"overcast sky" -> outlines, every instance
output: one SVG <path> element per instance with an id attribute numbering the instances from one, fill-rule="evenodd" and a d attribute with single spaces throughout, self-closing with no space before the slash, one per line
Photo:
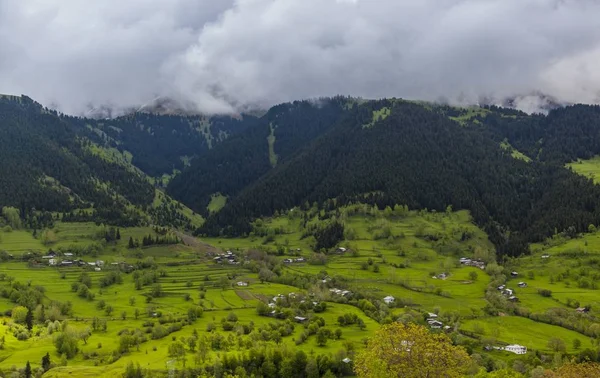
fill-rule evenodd
<path id="1" fill-rule="evenodd" d="M 203 112 L 228 112 L 242 106 L 266 106 L 290 100 L 340 94 L 373 98 L 394 96 L 413 99 L 446 100 L 455 103 L 476 103 L 482 97 L 500 100 L 506 97 L 522 96 L 521 107 L 534 106 L 526 95 L 539 91 L 565 102 L 600 103 L 600 1 L 590 0 L 145 0 L 0 0 L 0 93 L 23 94 L 69 113 L 81 114 L 90 104 L 129 107 L 148 103 L 158 96 L 166 96 L 192 103 Z"/>

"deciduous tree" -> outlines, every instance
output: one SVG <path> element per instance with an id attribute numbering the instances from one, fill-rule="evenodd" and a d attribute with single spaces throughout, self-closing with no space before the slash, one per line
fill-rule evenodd
<path id="1" fill-rule="evenodd" d="M 453 346 L 449 338 L 444 334 L 432 334 L 424 327 L 414 324 L 391 323 L 380 328 L 368 342 L 367 348 L 356 356 L 355 363 L 355 370 L 358 376 L 371 378 L 412 377 L 416 378 L 423 377 L 462 377 L 469 365 L 470 358 L 462 347 Z"/>

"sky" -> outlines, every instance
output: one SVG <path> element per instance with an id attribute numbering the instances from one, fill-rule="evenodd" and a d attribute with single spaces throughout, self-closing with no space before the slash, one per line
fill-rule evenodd
<path id="1" fill-rule="evenodd" d="M 516 98 L 517 107 L 533 112 L 542 105 L 536 93 L 542 93 L 562 103 L 600 103 L 600 1 L 592 0 L 154 0 L 0 0 L 0 93 L 25 94 L 44 104 L 71 114 L 84 114 L 91 107 L 105 106 L 122 109 L 148 104 L 158 97 L 168 97 L 206 113 L 228 113 L 251 107 L 266 107 L 281 102 L 340 94 L 368 98 L 396 97 L 463 104 L 476 104 L 482 101 L 500 103 L 507 98 Z"/>

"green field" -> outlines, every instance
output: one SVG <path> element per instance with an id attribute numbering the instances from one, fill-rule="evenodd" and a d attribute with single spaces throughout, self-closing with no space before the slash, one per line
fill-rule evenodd
<path id="1" fill-rule="evenodd" d="M 504 150 L 510 152 L 512 157 L 516 159 L 522 160 L 526 162 L 530 162 L 532 158 L 530 158 L 510 145 L 507 140 L 503 140 L 505 141 L 501 142 L 500 147 Z"/>
<path id="2" fill-rule="evenodd" d="M 211 199 L 207 207 L 208 211 L 211 213 L 217 212 L 224 207 L 227 201 L 227 197 L 219 193 L 218 193 L 211 195 Z"/>
<path id="3" fill-rule="evenodd" d="M 483 331 L 481 337 L 499 340 L 507 344 L 514 344 L 527 345 L 530 349 L 534 349 L 542 351 L 551 352 L 548 348 L 548 337 L 558 337 L 565 341 L 567 351 L 572 353 L 577 351 L 573 347 L 573 340 L 577 339 L 582 342 L 581 348 L 592 348 L 593 346 L 589 339 L 578 333 L 556 326 L 538 323 L 521 317 L 506 316 L 504 317 L 484 318 L 466 321 L 463 325 L 464 329 L 472 331 L 478 328 Z"/>
<path id="4" fill-rule="evenodd" d="M 570 163 L 565 166 L 572 169 L 575 172 L 579 174 L 587 177 L 593 180 L 596 184 L 600 183 L 600 156 L 597 156 L 588 160 L 578 160 L 575 162 Z"/>
<path id="5" fill-rule="evenodd" d="M 557 279 L 569 268 L 571 277 L 580 276 L 594 280 L 596 255 L 600 259 L 600 232 L 572 239 L 561 236 L 532 246 L 532 255 L 506 262 L 504 270 L 518 270 L 520 276 L 508 279 L 506 284 L 513 288 L 518 281 L 527 280 L 528 288 L 514 288 L 520 300 L 517 306 L 505 309 L 523 315 L 507 314 L 492 317 L 484 311 L 490 298 L 486 292 L 496 277 L 477 267 L 461 265 L 458 259 L 465 257 L 495 264 L 494 248 L 483 231 L 474 225 L 468 211 L 444 212 L 410 211 L 404 207 L 378 209 L 365 205 L 352 205 L 340 209 L 336 219 L 343 221 L 345 239 L 337 245 L 346 249 L 345 253 L 333 247 L 320 256 L 314 253 L 315 237 L 306 235 L 307 228 L 318 225 L 322 211 L 297 209 L 255 222 L 253 234 L 245 238 L 195 238 L 188 236 L 180 244 L 128 247 L 130 237 L 139 242 L 149 235 L 153 238 L 161 237 L 152 227 L 121 228 L 119 240 L 106 242 L 105 235 L 109 228 L 91 223 L 54 223 L 54 241 L 43 245 L 40 235 L 46 230 L 0 232 L 0 249 L 14 255 L 0 264 L 0 312 L 8 315 L 28 289 L 43 286 L 43 296 L 38 303 L 45 305 L 46 313 L 69 322 L 70 330 L 80 333 L 93 326 L 95 317 L 106 321 L 107 330 L 95 329 L 85 341 L 79 340 L 79 352 L 64 365 L 46 323 L 36 325 L 30 337 L 22 341 L 17 339 L 15 320 L 7 316 L 0 325 L 0 333 L 5 335 L 4 348 L 0 350 L 0 369 L 6 371 L 29 360 L 34 368 L 40 367 L 41 357 L 48 352 L 56 365 L 46 376 L 118 376 L 131 361 L 139 362 L 142 368 L 154 371 L 183 367 L 169 355 L 169 348 L 177 341 L 194 337 L 212 342 L 222 337 L 228 347 L 211 347 L 204 363 L 211 365 L 224 354 L 248 353 L 250 349 L 279 350 L 340 358 L 364 347 L 363 341 L 383 322 L 408 319 L 424 324 L 425 314 L 435 312 L 451 332 L 464 333 L 463 340 L 475 343 L 492 340 L 499 345 L 518 343 L 543 353 L 549 353 L 548 340 L 555 336 L 564 341 L 569 353 L 593 347 L 589 337 L 577 331 L 535 321 L 535 316 L 556 310 L 576 318 L 574 303 L 600 308 L 596 287 L 582 287 L 572 278 Z M 287 298 L 275 307 L 288 317 L 299 314 L 313 320 L 321 316 L 328 331 L 341 330 L 341 339 L 330 338 L 324 346 L 318 346 L 315 335 L 304 335 L 309 326 L 257 314 L 258 304 L 273 302 L 276 295 Z M 63 254 L 71 251 L 86 263 L 103 260 L 102 268 L 51 266 L 42 257 L 51 249 L 59 253 L 59 261 L 67 259 Z M 124 329 L 145 331 L 146 341 L 118 353 Z M 292 324 L 294 330 L 277 341 L 260 339 L 274 327 Z M 151 338 L 160 322 L 180 327 L 161 337 Z M 346 314 L 355 314 L 364 326 L 338 324 L 338 318 Z M 232 250 L 238 264 L 218 263 L 214 256 Z M 80 295 L 78 284 L 84 272 L 89 278 L 89 296 Z M 302 309 L 296 299 L 312 303 L 325 303 L 325 310 Z M 221 323 L 233 312 L 237 317 L 232 330 L 225 330 Z M 186 348 L 185 357 L 188 366 L 195 364 L 196 352 Z M 198 308 L 204 313 L 197 319 L 188 321 L 189 311 Z M 490 357 L 505 360 L 507 355 L 493 350 Z M 551 297 L 540 296 L 538 289 L 551 289 Z M 151 281 L 143 284 L 135 283 L 146 273 Z M 588 327 L 593 325 L 590 317 L 577 320 Z M 335 293 L 341 288 L 351 292 L 349 298 Z M 384 305 L 383 297 L 395 297 L 394 304 Z M 70 303 L 70 311 L 63 313 L 59 304 Z M 106 280 L 117 275 L 120 282 L 105 284 Z M 249 334 L 238 333 L 245 326 L 254 328 Z M 577 350 L 572 342 L 576 339 L 582 342 Z M 135 272 L 122 270 L 130 264 Z M 305 259 L 289 263 L 285 259 Z"/>

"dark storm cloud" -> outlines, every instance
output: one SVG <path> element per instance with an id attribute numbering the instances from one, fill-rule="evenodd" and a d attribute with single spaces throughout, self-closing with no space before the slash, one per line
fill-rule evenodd
<path id="1" fill-rule="evenodd" d="M 454 103 L 476 103 L 483 97 L 497 100 L 517 96 L 519 106 L 533 111 L 539 104 L 537 98 L 526 95 L 539 91 L 562 101 L 597 103 L 600 99 L 600 70 L 596 63 L 600 57 L 600 3 L 589 0 L 419 0 L 221 0 L 105 1 L 66 0 L 0 0 L 0 92 L 25 93 L 45 103 L 54 103 L 67 112 L 82 112 L 90 104 L 109 104 L 125 107 L 143 104 L 160 95 L 194 103 L 203 112 L 232 112 L 236 106 L 264 106 L 293 99 L 342 94 L 372 98 L 390 96 L 430 100 L 445 99 Z"/>

